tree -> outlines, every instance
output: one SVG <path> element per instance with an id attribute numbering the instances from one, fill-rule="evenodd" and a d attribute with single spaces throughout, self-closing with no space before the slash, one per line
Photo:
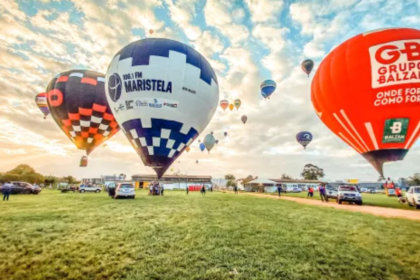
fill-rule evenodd
<path id="1" fill-rule="evenodd" d="M 70 184 L 74 184 L 78 181 L 73 177 L 71 176 L 68 176 L 61 178 L 66 181 Z"/>
<path id="2" fill-rule="evenodd" d="M 301 174 L 302 177 L 306 180 L 317 180 L 324 177 L 325 175 L 324 171 L 323 169 L 316 166 L 317 165 L 310 164 L 306 164 Z"/>
<path id="3" fill-rule="evenodd" d="M 230 186 L 235 187 L 237 185 L 235 176 L 231 174 L 227 174 L 226 176 L 225 174 L 225 180 L 226 178 L 227 182 L 226 186 L 228 187 Z"/>
<path id="4" fill-rule="evenodd" d="M 281 179 L 294 179 L 286 174 L 282 174 Z"/>
<path id="5" fill-rule="evenodd" d="M 43 182 L 44 182 L 44 176 L 40 174 L 35 172 L 33 168 L 26 164 L 22 164 L 20 165 L 19 165 L 13 169 L 3 174 L 2 175 L 0 179 L 1 182 L 10 181 L 22 181 L 30 183 L 35 183 L 39 184 Z"/>
<path id="6" fill-rule="evenodd" d="M 409 177 L 410 181 L 409 179 L 409 185 L 420 185 L 420 175 L 419 173 L 415 173 L 412 177 Z"/>
<path id="7" fill-rule="evenodd" d="M 255 179 L 252 175 L 248 175 L 247 177 L 241 180 L 242 182 L 242 184 L 246 184 L 251 181 L 256 179 L 256 176 Z"/>

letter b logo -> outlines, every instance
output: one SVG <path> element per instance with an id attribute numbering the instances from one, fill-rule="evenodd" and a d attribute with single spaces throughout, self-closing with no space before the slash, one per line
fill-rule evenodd
<path id="1" fill-rule="evenodd" d="M 391 130 L 393 134 L 396 134 L 401 133 L 402 129 L 402 123 L 400 122 L 395 122 L 394 121 L 393 126 L 390 127 Z"/>

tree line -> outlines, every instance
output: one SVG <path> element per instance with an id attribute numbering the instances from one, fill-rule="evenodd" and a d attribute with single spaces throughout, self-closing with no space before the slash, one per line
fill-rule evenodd
<path id="1" fill-rule="evenodd" d="M 79 183 L 74 177 L 70 176 L 61 177 L 57 177 L 49 175 L 43 175 L 37 172 L 30 166 L 26 164 L 21 164 L 13 169 L 4 173 L 0 173 L 0 183 L 2 184 L 8 181 L 21 181 L 26 182 L 32 184 L 44 184 L 46 185 L 53 184 L 64 181 L 68 182 L 70 184 L 74 184 Z"/>

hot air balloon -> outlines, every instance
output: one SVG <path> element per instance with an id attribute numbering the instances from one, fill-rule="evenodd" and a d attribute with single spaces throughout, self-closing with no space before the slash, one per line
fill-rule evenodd
<path id="1" fill-rule="evenodd" d="M 201 151 L 204 151 L 205 149 L 205 144 L 204 143 L 200 143 L 199 147 Z"/>
<path id="2" fill-rule="evenodd" d="M 151 30 L 150 28 L 149 33 L 151 36 L 154 32 L 154 30 L 152 29 Z"/>
<path id="3" fill-rule="evenodd" d="M 213 131 L 212 130 L 210 134 L 213 135 Z"/>
<path id="4" fill-rule="evenodd" d="M 234 105 L 237 110 L 238 110 L 241 105 L 241 100 L 240 99 L 236 99 L 234 102 Z"/>
<path id="5" fill-rule="evenodd" d="M 201 140 L 199 138 L 198 143 L 201 143 Z"/>
<path id="6" fill-rule="evenodd" d="M 224 132 L 224 133 L 225 138 L 228 134 L 227 132 Z"/>
<path id="7" fill-rule="evenodd" d="M 304 60 L 301 65 L 302 70 L 309 76 L 314 66 L 314 62 L 310 59 L 306 59 L 308 60 Z"/>
<path id="8" fill-rule="evenodd" d="M 186 147 L 186 151 L 189 152 L 190 151 L 190 147 Z"/>
<path id="9" fill-rule="evenodd" d="M 261 95 L 265 98 L 269 98 L 275 90 L 276 88 L 276 84 L 274 81 L 270 80 L 265 80 L 260 86 L 261 91 Z"/>
<path id="10" fill-rule="evenodd" d="M 50 113 L 50 111 L 48 105 L 47 97 L 47 93 L 40 93 L 36 95 L 35 100 L 36 103 L 38 107 L 44 115 L 44 120 Z"/>
<path id="11" fill-rule="evenodd" d="M 213 135 L 212 134 L 208 134 L 204 139 L 204 143 L 205 147 L 206 148 L 209 153 L 214 146 L 216 141 Z"/>
<path id="12" fill-rule="evenodd" d="M 306 149 L 306 147 L 313 139 L 313 137 L 311 133 L 306 131 L 301 131 L 303 132 L 299 132 L 296 136 L 296 140 Z"/>
<path id="13" fill-rule="evenodd" d="M 216 146 L 219 142 L 219 140 L 215 140 Z"/>
<path id="14" fill-rule="evenodd" d="M 348 40 L 333 50 L 322 62 L 313 79 L 311 89 L 311 99 L 316 112 L 325 125 L 344 141 L 365 157 L 379 173 L 383 177 L 383 163 L 390 161 L 402 160 L 418 137 L 420 132 L 420 104 L 418 100 L 417 90 L 420 86 L 420 77 L 417 65 L 420 59 L 420 30 L 405 28 L 393 28 L 373 31 L 358 35 Z"/>
<path id="15" fill-rule="evenodd" d="M 196 161 L 197 165 L 199 162 L 197 159 Z"/>
<path id="16" fill-rule="evenodd" d="M 219 95 L 218 81 L 214 70 L 205 58 L 191 47 L 176 41 L 160 38 L 147 38 L 129 44 L 116 54 L 107 70 L 106 85 L 107 97 L 119 124 L 123 127 L 127 137 L 146 166 L 153 167 L 159 179 L 185 149 L 192 143 L 205 128 L 214 114 L 218 105 Z M 132 108 L 127 108 L 127 104 L 133 104 Z M 120 106 L 124 110 L 119 110 Z"/>
<path id="17" fill-rule="evenodd" d="M 101 73 L 87 70 L 73 70 L 61 73 L 51 80 L 47 88 L 48 105 L 52 116 L 57 124 L 78 149 L 85 150 L 88 156 L 96 147 L 101 145 L 119 131 L 119 125 L 115 120 L 105 96 L 105 89 L 104 85 L 105 75 Z"/>
<path id="18" fill-rule="evenodd" d="M 234 105 L 232 104 L 230 104 L 229 107 L 230 110 L 232 111 L 234 107 Z"/>
<path id="19" fill-rule="evenodd" d="M 241 118 L 242 122 L 245 124 L 247 121 L 247 116 L 245 115 L 244 114 Z"/>
<path id="20" fill-rule="evenodd" d="M 229 105 L 229 101 L 227 100 L 221 100 L 220 103 L 220 107 L 225 111 L 226 109 Z"/>

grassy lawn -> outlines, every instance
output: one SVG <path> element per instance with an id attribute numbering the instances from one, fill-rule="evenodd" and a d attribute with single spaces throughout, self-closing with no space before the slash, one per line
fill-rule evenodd
<path id="1" fill-rule="evenodd" d="M 138 192 L 135 200 L 112 200 L 104 194 L 61 194 L 56 191 L 44 190 L 39 196 L 12 196 L 9 202 L 0 202 L 0 279 L 177 279 L 378 279 L 420 279 L 420 223 L 401 219 L 391 219 L 328 208 L 304 205 L 293 202 L 230 194 L 209 193 L 203 198 L 199 193 L 169 192 L 163 197 L 148 197 L 145 192 Z M 238 275 L 230 274 L 236 268 Z"/>
<path id="2" fill-rule="evenodd" d="M 363 204 L 367 205 L 383 207 L 402 209 L 409 210 L 416 210 L 412 207 L 410 207 L 406 204 L 402 204 L 398 203 L 397 198 L 398 197 L 388 197 L 384 194 L 374 194 L 362 193 L 363 200 Z M 302 192 L 300 193 L 291 193 L 281 194 L 284 195 L 294 197 L 298 197 L 307 198 L 307 194 L 307 192 Z M 314 199 L 321 200 L 319 193 L 320 192 L 315 192 L 313 198 L 308 198 L 309 199 Z M 329 200 L 335 203 L 336 201 L 335 199 L 331 199 Z"/>

